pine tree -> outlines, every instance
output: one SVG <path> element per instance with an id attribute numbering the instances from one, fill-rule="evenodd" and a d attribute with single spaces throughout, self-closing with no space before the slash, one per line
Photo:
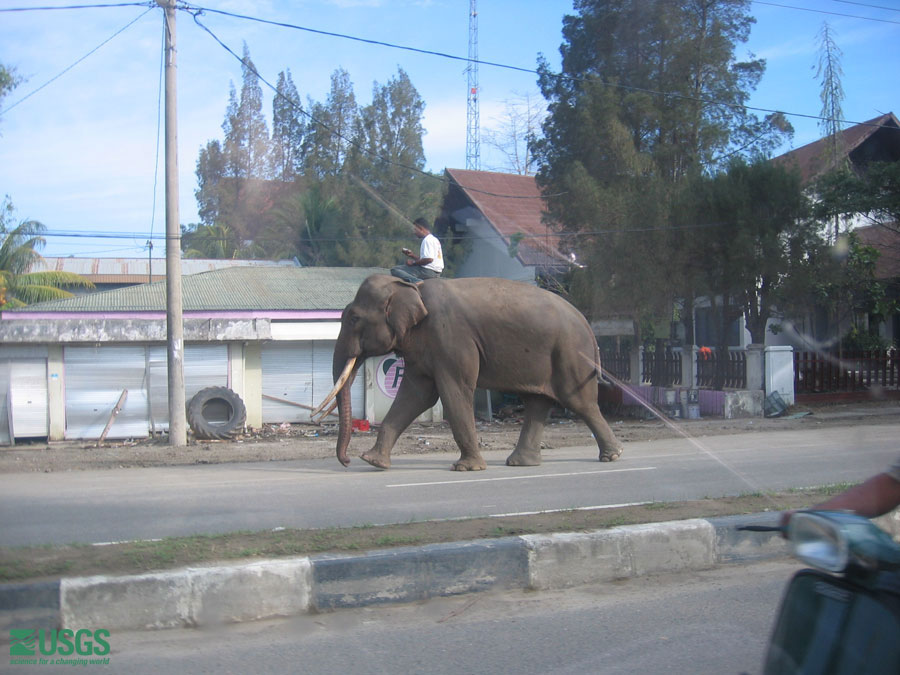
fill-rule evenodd
<path id="1" fill-rule="evenodd" d="M 305 119 L 301 111 L 299 95 L 291 77 L 290 69 L 279 73 L 273 105 L 273 117 L 270 153 L 270 173 L 274 179 L 282 181 L 291 181 L 302 171 Z"/>
<path id="2" fill-rule="evenodd" d="M 358 107 L 349 74 L 344 69 L 338 69 L 331 75 L 331 86 L 325 105 L 311 101 L 309 105 L 311 120 L 306 138 L 304 171 L 307 176 L 322 178 L 329 176 L 335 176 L 340 172 L 346 156 L 348 145 L 358 112 Z"/>
<path id="3" fill-rule="evenodd" d="M 242 61 L 242 77 L 243 81 L 239 100 L 232 84 L 229 96 L 229 103 L 223 128 L 225 133 L 224 150 L 226 161 L 226 169 L 229 177 L 247 179 L 265 179 L 268 174 L 267 160 L 269 139 L 267 127 L 262 112 L 263 97 L 255 67 L 250 57 L 249 50 L 245 43 Z"/>

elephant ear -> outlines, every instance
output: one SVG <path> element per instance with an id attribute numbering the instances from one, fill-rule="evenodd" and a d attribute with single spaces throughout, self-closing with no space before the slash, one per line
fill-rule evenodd
<path id="1" fill-rule="evenodd" d="M 410 330 L 427 316 L 428 312 L 422 300 L 417 285 L 408 283 L 398 279 L 388 299 L 385 309 L 387 321 L 395 336 L 396 341 L 402 341 Z"/>

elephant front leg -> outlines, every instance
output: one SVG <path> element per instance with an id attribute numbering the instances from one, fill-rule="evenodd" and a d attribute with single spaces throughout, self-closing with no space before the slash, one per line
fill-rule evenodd
<path id="1" fill-rule="evenodd" d="M 551 399 L 541 396 L 523 397 L 525 405 L 523 426 L 516 446 L 513 452 L 506 460 L 507 466 L 539 466 L 542 462 L 540 447 L 547 416 L 553 404 Z"/>
<path id="2" fill-rule="evenodd" d="M 389 469 L 391 464 L 390 453 L 399 437 L 417 417 L 433 406 L 438 398 L 436 389 L 432 382 L 418 381 L 413 377 L 406 375 L 400 386 L 395 400 L 384 419 L 373 447 L 368 451 L 360 455 L 361 459 L 378 468 Z"/>

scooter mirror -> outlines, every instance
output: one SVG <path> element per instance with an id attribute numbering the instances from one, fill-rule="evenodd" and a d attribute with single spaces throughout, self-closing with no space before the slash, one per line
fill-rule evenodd
<path id="1" fill-rule="evenodd" d="M 847 572 L 850 568 L 865 572 L 900 569 L 900 548 L 889 535 L 875 525 L 867 518 L 846 511 L 802 511 L 795 514 L 789 522 L 787 535 L 796 557 L 807 564 L 820 570 L 835 573 Z"/>
<path id="2" fill-rule="evenodd" d="M 820 570 L 839 573 L 845 570 L 849 561 L 849 547 L 846 539 L 842 534 L 839 525 L 832 520 L 811 512 L 798 512 L 792 517 L 788 528 L 787 537 L 793 547 L 794 555 L 803 562 Z"/>

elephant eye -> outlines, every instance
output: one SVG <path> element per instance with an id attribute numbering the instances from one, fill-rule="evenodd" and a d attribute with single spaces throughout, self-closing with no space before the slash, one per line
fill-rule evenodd
<path id="1" fill-rule="evenodd" d="M 356 315 L 351 315 L 350 319 L 349 317 L 349 322 L 351 326 L 356 325 L 359 321 L 359 317 Z"/>

